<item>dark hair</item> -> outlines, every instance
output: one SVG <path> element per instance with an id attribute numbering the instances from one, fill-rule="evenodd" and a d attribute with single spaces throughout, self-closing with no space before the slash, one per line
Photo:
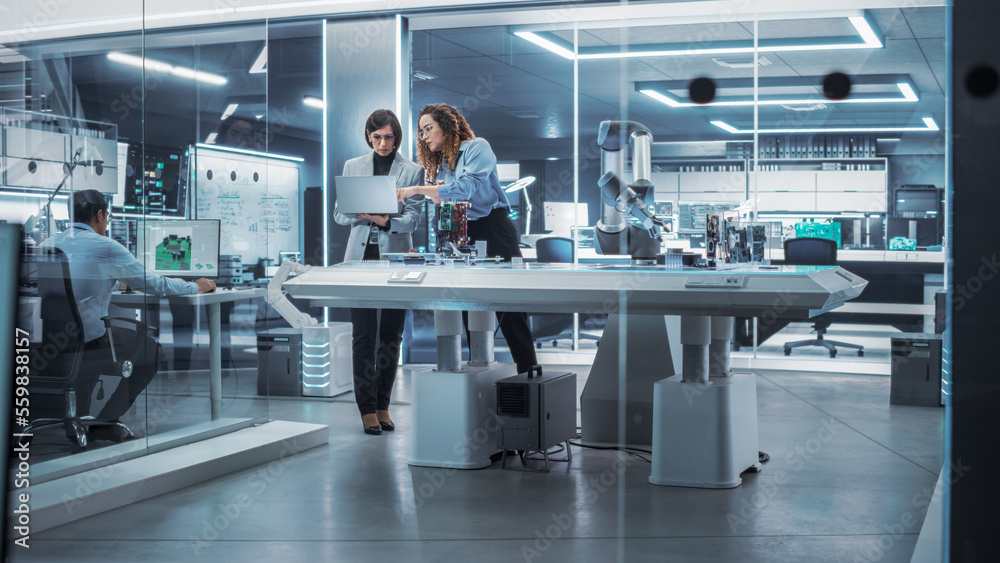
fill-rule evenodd
<path id="1" fill-rule="evenodd" d="M 73 221 L 80 223 L 89 223 L 96 217 L 98 212 L 102 210 L 108 212 L 108 202 L 103 193 L 93 189 L 75 191 L 70 201 Z"/>
<path id="2" fill-rule="evenodd" d="M 365 140 L 369 147 L 374 148 L 369 137 L 370 134 L 388 125 L 391 126 L 395 139 L 393 153 L 397 152 L 402 140 L 402 129 L 399 121 L 396 115 L 390 110 L 384 109 L 380 109 L 372 113 L 368 118 L 365 125 Z"/>

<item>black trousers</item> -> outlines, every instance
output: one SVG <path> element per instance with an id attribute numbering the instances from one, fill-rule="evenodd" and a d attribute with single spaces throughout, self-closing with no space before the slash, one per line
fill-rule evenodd
<path id="1" fill-rule="evenodd" d="M 126 413 L 138 397 L 157 373 L 158 367 L 164 358 L 163 346 L 147 335 L 141 343 L 137 342 L 138 335 L 135 331 L 119 327 L 110 327 L 113 333 L 115 348 L 120 362 L 123 355 L 133 363 L 133 374 L 128 378 L 123 378 L 100 412 L 96 414 L 92 413 L 90 407 L 91 397 L 100 375 L 112 373 L 114 365 L 111 359 L 110 340 L 107 334 L 86 344 L 84 350 L 80 377 L 84 393 L 79 393 L 77 397 L 78 413 L 94 415 L 97 420 L 108 421 L 117 420 Z M 129 355 L 138 345 L 138 349 L 133 355 Z"/>
<path id="2" fill-rule="evenodd" d="M 356 401 L 361 415 L 373 414 L 378 410 L 388 410 L 397 370 L 406 310 L 388 309 L 351 309 L 353 366 L 353 378 Z"/>
<path id="3" fill-rule="evenodd" d="M 507 208 L 496 208 L 488 216 L 468 222 L 468 234 L 471 242 L 485 240 L 487 244 L 487 256 L 498 256 L 509 261 L 512 257 L 522 257 L 517 238 L 516 229 L 510 220 Z M 510 350 L 513 359 L 519 373 L 527 372 L 537 361 L 532 335 L 529 327 L 527 314 L 522 312 L 497 312 L 498 323 Z"/>

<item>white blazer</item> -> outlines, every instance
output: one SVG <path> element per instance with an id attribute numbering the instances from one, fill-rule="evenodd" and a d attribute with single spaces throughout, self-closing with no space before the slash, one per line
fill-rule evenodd
<path id="1" fill-rule="evenodd" d="M 401 217 L 392 218 L 389 231 L 378 230 L 378 241 L 380 254 L 406 252 L 412 248 L 412 233 L 418 225 L 420 220 L 419 208 L 424 196 L 417 196 L 399 204 Z M 368 242 L 371 225 L 370 221 L 340 213 L 335 202 L 334 219 L 340 225 L 350 225 L 351 229 L 344 258 L 345 261 L 362 259 Z M 424 184 L 424 172 L 422 168 L 397 152 L 390 168 L 389 176 L 394 177 L 398 188 L 402 188 Z M 373 176 L 373 151 L 366 155 L 351 159 L 345 163 L 342 176 Z"/>

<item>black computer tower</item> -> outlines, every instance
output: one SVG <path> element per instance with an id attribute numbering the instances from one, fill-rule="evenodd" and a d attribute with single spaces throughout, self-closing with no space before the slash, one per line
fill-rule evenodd
<path id="1" fill-rule="evenodd" d="M 900 333 L 891 337 L 891 377 L 890 404 L 897 405 L 928 406 L 942 406 L 942 382 L 941 377 L 942 355 L 942 335 L 926 333 Z"/>
<path id="2" fill-rule="evenodd" d="M 302 396 L 302 372 L 301 367 L 302 333 L 301 329 L 289 328 L 276 328 L 257 334 L 258 369 L 258 396 Z"/>

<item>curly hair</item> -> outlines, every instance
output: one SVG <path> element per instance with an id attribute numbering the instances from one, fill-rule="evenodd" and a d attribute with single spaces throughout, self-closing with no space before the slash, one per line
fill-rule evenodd
<path id="1" fill-rule="evenodd" d="M 425 105 L 418 115 L 418 123 L 421 116 L 428 115 L 436 122 L 443 132 L 445 140 L 443 150 L 435 152 L 430 150 L 421 135 L 417 135 L 417 160 L 424 167 L 426 181 L 431 184 L 436 180 L 438 166 L 443 164 L 449 169 L 454 169 L 459 151 L 461 142 L 476 138 L 465 119 L 454 106 L 442 103 Z"/>

